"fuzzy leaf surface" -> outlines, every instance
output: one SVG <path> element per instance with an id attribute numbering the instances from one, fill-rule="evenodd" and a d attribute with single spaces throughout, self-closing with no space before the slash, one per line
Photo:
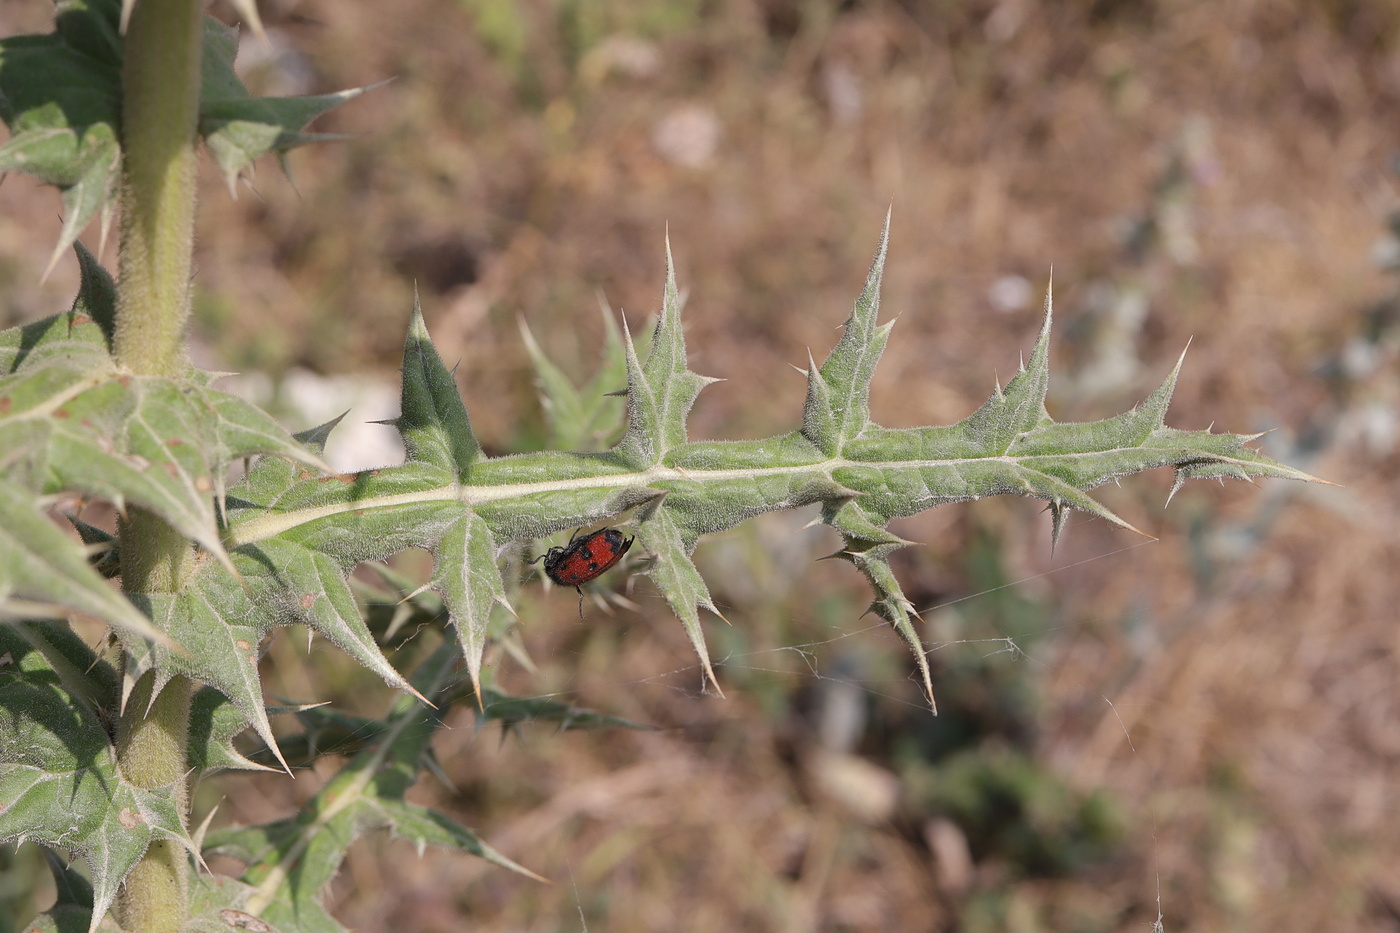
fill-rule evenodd
<path id="1" fill-rule="evenodd" d="M 668 240 L 667 247 L 667 272 L 661 313 L 654 330 L 649 353 L 645 362 L 640 361 L 629 332 L 624 331 L 628 382 L 627 389 L 628 428 L 615 450 L 626 463 L 638 470 L 659 463 L 669 451 L 687 442 L 686 418 L 700 390 L 716 380 L 688 370 L 685 342 L 680 319 L 681 302 Z"/>
<path id="2" fill-rule="evenodd" d="M 60 616 L 71 610 L 101 618 L 133 639 L 158 639 L 162 637 L 149 620 L 90 565 L 82 546 L 34 509 L 34 498 L 28 491 L 0 478 L 0 617 L 34 615 Z"/>
<path id="3" fill-rule="evenodd" d="M 37 497 L 76 493 L 109 499 L 121 510 L 133 504 L 151 510 L 214 555 L 224 556 L 213 500 L 231 461 L 260 453 L 272 453 L 314 464 L 321 462 L 264 413 L 251 404 L 198 382 L 124 374 L 112 363 L 108 349 L 113 294 L 110 278 L 80 250 L 84 279 L 74 310 L 0 333 L 0 516 L 0 593 L 8 591 L 7 600 L 75 609 L 101 617 L 131 636 L 156 637 L 147 621 L 89 567 L 82 546 L 50 527 L 32 508 Z"/>
<path id="4" fill-rule="evenodd" d="M 481 449 L 472 430 L 470 419 L 451 372 L 445 367 L 430 339 L 416 298 L 406 341 L 402 372 L 401 413 L 396 422 L 404 441 L 410 460 L 432 465 L 449 472 L 464 482 L 468 480 L 472 465 L 481 455 Z"/>
<path id="5" fill-rule="evenodd" d="M 508 607 L 504 582 L 497 564 L 497 547 L 489 526 L 480 516 L 468 513 L 456 520 L 440 540 L 434 552 L 435 567 L 432 583 L 433 588 L 442 594 L 454 624 L 473 684 L 480 684 L 481 665 L 492 607 L 498 603 Z"/>
<path id="6" fill-rule="evenodd" d="M 333 922 L 320 903 L 326 887 L 338 869 L 351 842 L 368 832 L 383 829 L 415 843 L 420 853 L 428 845 L 444 846 L 473 854 L 518 872 L 532 874 L 487 846 L 474 833 L 436 812 L 403 801 L 404 794 L 414 783 L 430 751 L 429 742 L 442 721 L 440 712 L 405 694 L 396 703 L 380 740 L 354 757 L 303 808 L 297 817 L 261 826 L 223 830 L 208 836 L 205 852 L 233 857 L 248 865 L 241 880 L 256 891 L 243 902 L 246 910 L 285 931 L 322 931 Z M 426 696 L 439 697 L 452 685 L 456 651 L 440 650 L 419 668 L 414 685 Z"/>
<path id="7" fill-rule="evenodd" d="M 122 4 L 116 0 L 58 0 L 55 33 L 0 38 L 0 115 L 12 133 L 0 150 L 0 171 L 24 172 L 59 188 L 62 193 L 64 224 L 49 267 L 68 249 L 91 220 L 114 202 L 120 174 L 122 39 Z M 271 153 L 282 155 L 298 146 L 332 137 L 304 132 L 306 126 L 317 116 L 360 94 L 364 89 L 302 98 L 258 98 L 251 96 L 233 71 L 238 32 L 210 17 L 205 20 L 199 131 L 231 186 L 260 156 Z"/>
<path id="8" fill-rule="evenodd" d="M 221 770 L 277 770 L 244 755 L 234 744 L 234 740 L 250 726 L 249 720 L 230 699 L 214 687 L 203 687 L 192 698 L 187 759 L 190 767 L 200 773 L 208 773 Z"/>
<path id="9" fill-rule="evenodd" d="M 884 263 L 887 254 L 890 217 L 887 215 L 874 262 L 851 314 L 843 325 L 843 336 L 820 369 L 808 368 L 808 394 L 804 405 L 803 434 L 820 450 L 828 455 L 837 455 L 845 443 L 860 434 L 870 422 L 869 409 L 869 390 L 876 366 L 888 340 L 892 324 L 878 325 L 879 295 Z"/>
<path id="10" fill-rule="evenodd" d="M 87 860 L 92 877 L 93 914 L 87 928 L 94 930 L 114 899 L 118 886 L 152 841 L 165 838 L 192 849 L 171 789 L 144 790 L 125 781 L 117 765 L 116 753 L 102 720 L 88 703 L 65 687 L 74 676 L 66 661 L 54 664 L 53 657 L 67 658 L 72 651 L 43 627 L 35 629 L 40 643 L 54 646 L 58 652 L 36 649 L 20 625 L 0 627 L 0 765 L 0 841 L 20 843 L 28 840 L 66 848 Z"/>
<path id="11" fill-rule="evenodd" d="M 231 499 L 226 543 L 235 550 L 277 537 L 332 556 L 342 571 L 409 546 L 427 548 L 439 557 L 431 584 L 440 592 L 457 591 L 447 602 L 474 675 L 479 672 L 489 606 L 503 601 L 497 560 L 504 545 L 612 520 L 632 509 L 637 541 L 652 560 L 649 573 L 685 627 L 708 679 L 713 680 L 698 613 L 715 607 L 690 555 L 699 539 L 769 511 L 820 503 L 822 520 L 844 536 L 842 557 L 862 571 L 876 592 L 872 610 L 886 619 L 914 653 L 923 690 L 932 701 L 929 671 L 918 636 L 917 616 L 888 568 L 888 554 L 909 544 L 887 529 L 889 521 L 946 503 L 1010 494 L 1041 498 L 1050 505 L 1056 537 L 1071 509 L 1131 528 L 1090 495 L 1090 489 L 1127 475 L 1163 466 L 1176 469 L 1178 478 L 1311 478 L 1248 447 L 1253 436 L 1170 429 L 1164 420 L 1181 363 L 1137 409 L 1090 423 L 1057 423 L 1044 408 L 1049 379 L 1050 302 L 1035 347 L 1015 377 L 968 417 L 953 425 L 890 429 L 870 419 L 869 384 L 891 331 L 878 321 L 878 294 L 887 248 L 887 231 L 840 340 L 822 366 L 811 365 L 801 429 L 754 441 L 688 441 L 685 419 L 697 393 L 709 380 L 688 370 L 673 265 L 669 260 L 663 307 L 644 363 L 625 334 L 628 428 L 614 450 L 597 453 L 548 451 L 492 458 L 481 453 L 445 368 L 430 347 L 416 309 L 405 356 L 405 408 L 398 422 L 416 458 L 407 464 L 334 480 L 298 474 L 287 464 L 267 468 L 277 481 L 264 483 L 260 467 Z"/>
<path id="12" fill-rule="evenodd" d="M 234 69 L 238 43 L 238 30 L 206 17 L 199 129 L 232 191 L 238 178 L 251 170 L 254 162 L 263 155 L 273 153 L 284 155 L 292 149 L 305 144 L 339 138 L 331 135 L 304 133 L 306 126 L 317 117 L 365 92 L 366 87 L 325 95 L 279 98 L 255 98 L 245 88 Z"/>

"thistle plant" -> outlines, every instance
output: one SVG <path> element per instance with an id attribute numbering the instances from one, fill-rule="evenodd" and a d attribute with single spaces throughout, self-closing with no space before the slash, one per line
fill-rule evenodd
<path id="1" fill-rule="evenodd" d="M 953 426 L 889 429 L 870 420 L 869 387 L 892 325 L 877 323 L 889 221 L 839 342 L 820 366 L 811 361 L 800 427 L 764 441 L 689 441 L 686 416 L 708 378 L 689 370 L 670 246 L 661 308 L 645 353 L 621 330 L 627 420 L 620 441 L 606 452 L 555 450 L 496 457 L 484 454 L 452 375 L 435 351 L 416 301 L 408 322 L 397 427 L 408 453 L 404 465 L 337 476 L 319 456 L 333 423 L 293 436 L 257 407 L 217 388 L 218 375 L 192 368 L 185 353 L 197 142 L 202 140 L 233 185 L 255 160 L 317 139 L 303 130 L 312 118 L 359 92 L 289 100 L 252 98 L 231 69 L 237 34 L 204 15 L 196 0 L 59 0 L 55 33 L 0 41 L 0 112 L 11 130 L 0 168 L 29 173 L 60 188 L 66 215 L 55 258 L 75 248 L 83 279 L 69 311 L 0 334 L 0 636 L 0 841 L 33 842 L 86 863 L 87 875 L 54 854 L 58 901 L 31 929 L 92 931 L 341 930 L 319 901 L 352 841 L 373 829 L 470 853 L 528 874 L 450 818 L 404 801 L 404 793 L 431 762 L 431 738 L 451 705 L 467 704 L 481 720 L 550 720 L 579 729 L 629 725 L 558 701 L 507 697 L 493 687 L 489 659 L 516 623 L 502 560 L 557 532 L 609 522 L 635 533 L 640 566 L 687 631 L 707 684 L 720 690 L 703 634 L 701 609 L 719 615 L 691 555 L 701 539 L 769 511 L 815 505 L 875 594 L 871 607 L 906 643 L 931 708 L 935 692 L 914 609 L 892 572 L 888 556 L 911 543 L 888 530 L 892 520 L 946 503 L 1014 493 L 1047 501 L 1056 539 L 1072 509 L 1132 528 L 1088 494 L 1097 485 L 1156 466 L 1174 467 L 1178 486 L 1188 478 L 1310 478 L 1249 448 L 1253 436 L 1170 429 L 1163 422 L 1180 366 L 1135 410 L 1093 423 L 1056 423 L 1046 412 L 1051 311 L 1021 371 L 974 413 Z M 268 707 L 262 693 L 258 659 L 276 628 L 304 624 L 401 692 L 382 720 L 359 719 L 324 707 Z M 315 757 L 330 735 L 349 762 L 297 814 L 267 825 L 213 829 L 190 814 L 191 785 L 221 769 L 289 770 Z M 92 218 L 106 221 L 115 205 L 121 217 L 117 281 L 75 239 Z M 45 514 L 53 504 L 106 499 L 120 514 L 115 535 L 71 515 L 72 534 Z M 434 568 L 428 581 L 406 581 L 380 562 L 410 547 L 430 551 Z M 76 613 L 109 626 L 116 650 L 95 651 L 63 620 Z M 575 437 L 598 431 L 596 400 L 576 400 L 558 411 L 581 418 Z M 396 639 L 408 619 L 445 622 L 441 641 Z M 229 854 L 247 866 L 237 878 L 209 874 L 203 858 Z M 268 716 L 294 713 L 304 730 L 277 740 Z M 557 400 L 567 399 L 555 369 L 532 350 Z M 364 564 L 378 567 L 383 589 L 350 575 Z M 230 466 L 241 460 L 248 468 L 230 485 Z"/>

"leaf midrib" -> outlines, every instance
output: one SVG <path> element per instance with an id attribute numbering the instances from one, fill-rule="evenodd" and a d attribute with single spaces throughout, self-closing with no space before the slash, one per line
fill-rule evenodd
<path id="1" fill-rule="evenodd" d="M 486 486 L 454 484 L 404 493 L 369 497 L 262 516 L 237 524 L 225 533 L 224 544 L 230 550 L 283 534 L 299 526 L 336 515 L 435 502 L 450 502 L 473 506 L 536 494 L 584 489 L 642 487 L 665 482 L 705 483 L 744 479 L 756 480 L 809 473 L 831 476 L 837 469 L 854 468 L 878 471 L 903 471 L 968 464 L 1001 463 L 1033 469 L 1032 463 L 1048 461 L 1062 462 L 1090 458 L 1110 458 L 1115 454 L 1145 450 L 1165 450 L 1135 445 L 1085 451 L 1017 456 L 996 455 L 940 459 L 858 460 L 837 457 L 800 465 L 719 470 L 687 469 L 658 465 L 642 471 L 551 481 Z M 1202 451 L 1212 462 L 1231 463 L 1256 470 L 1259 465 L 1253 461 Z"/>

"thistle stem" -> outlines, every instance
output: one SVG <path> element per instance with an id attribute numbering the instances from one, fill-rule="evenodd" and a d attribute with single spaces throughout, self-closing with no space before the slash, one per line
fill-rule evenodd
<path id="1" fill-rule="evenodd" d="M 186 372 L 185 327 L 189 316 L 196 189 L 196 152 L 203 8 L 199 0 L 140 0 L 134 7 L 125 38 L 123 78 L 123 167 L 118 297 L 114 349 L 117 363 L 135 375 L 178 377 Z M 124 777 L 143 788 L 174 787 L 183 814 L 186 801 L 186 756 L 192 683 L 179 676 L 153 696 L 154 675 L 140 679 L 118 723 L 117 754 Z M 187 859 L 177 843 L 153 842 L 123 883 L 113 910 L 123 929 L 134 933 L 178 933 L 188 914 Z M 191 543 L 153 513 L 133 508 L 120 524 L 124 590 L 130 593 L 175 593 L 194 564 Z"/>

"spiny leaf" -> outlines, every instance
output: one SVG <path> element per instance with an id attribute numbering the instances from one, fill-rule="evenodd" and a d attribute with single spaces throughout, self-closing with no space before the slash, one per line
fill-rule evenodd
<path id="1" fill-rule="evenodd" d="M 189 880 L 189 913 L 181 928 L 181 933 L 230 933 L 235 930 L 249 933 L 344 933 L 344 928 L 322 911 L 323 916 L 314 920 L 308 917 L 298 917 L 298 926 L 291 928 L 277 927 L 243 909 L 256 890 L 243 882 L 225 875 L 196 871 Z"/>
<path id="2" fill-rule="evenodd" d="M 662 502 L 638 526 L 639 541 L 655 559 L 647 571 L 681 622 L 700 660 L 706 682 L 722 695 L 710 661 L 697 608 L 705 608 L 720 616 L 703 579 L 689 556 L 689 550 L 671 513 Z"/>
<path id="3" fill-rule="evenodd" d="M 912 604 L 904 595 L 885 557 L 866 552 L 851 552 L 850 559 L 866 577 L 877 595 L 869 609 L 888 622 L 910 650 L 920 674 L 922 690 L 935 715 L 937 711 L 927 654 L 912 620 L 917 617 Z"/>
<path id="4" fill-rule="evenodd" d="M 140 611 L 90 565 L 82 546 L 34 509 L 34 496 L 4 480 L 0 480 L 0 616 L 59 616 L 68 611 L 77 611 L 101 619 L 135 640 L 161 640 L 165 638 Z"/>
<path id="5" fill-rule="evenodd" d="M 654 727 L 575 706 L 549 697 L 522 697 L 510 696 L 492 689 L 483 691 L 483 704 L 477 715 L 478 724 L 496 720 L 509 729 L 527 723 L 547 722 L 556 724 L 559 730 L 624 728 L 646 730 Z"/>
<path id="6" fill-rule="evenodd" d="M 12 131 L 9 141 L 0 148 L 0 171 L 25 172 L 61 189 L 65 222 L 45 275 L 87 225 L 115 195 L 120 165 L 120 56 L 113 52 L 109 4 L 70 2 L 58 4 L 56 34 L 17 36 L 0 40 L 0 115 Z"/>
<path id="7" fill-rule="evenodd" d="M 115 280 L 80 241 L 73 244 L 79 261 L 80 273 L 79 290 L 70 313 L 72 320 L 78 321 L 84 316 L 91 318 L 100 329 L 110 350 L 114 338 L 117 294 Z"/>
<path id="8" fill-rule="evenodd" d="M 471 705 L 478 729 L 493 720 L 512 730 L 529 723 L 550 723 L 560 731 L 609 729 L 614 728 L 649 729 L 653 727 L 578 707 L 551 697 L 529 697 L 511 696 L 490 688 L 483 688 L 479 708 L 476 689 L 465 679 L 433 695 L 440 719 L 446 719 L 450 705 L 461 703 Z M 383 719 L 353 714 L 328 705 L 309 705 L 273 710 L 294 713 L 302 729 L 301 733 L 284 736 L 278 742 L 292 768 L 309 767 L 326 754 L 354 756 L 383 741 L 388 733 L 388 726 Z M 223 704 L 215 709 L 216 729 L 222 721 L 228 739 L 248 725 L 227 700 Z M 213 743 L 208 743 L 210 754 L 223 761 L 233 757 L 249 761 L 226 749 L 215 751 Z M 273 761 L 269 753 L 259 751 L 252 754 L 255 761 Z M 243 725 L 237 730 L 230 731 L 235 717 Z M 218 767 L 247 767 L 242 765 L 224 763 Z M 216 691 L 209 690 L 210 696 L 223 700 Z M 196 696 L 196 709 L 201 695 Z"/>
<path id="9" fill-rule="evenodd" d="M 90 915 L 93 904 L 93 892 L 91 882 L 85 877 L 75 870 L 73 864 L 60 858 L 52 849 L 42 848 L 46 863 L 54 880 L 57 895 L 55 907 L 73 907 L 82 910 L 84 917 Z"/>
<path id="10" fill-rule="evenodd" d="M 265 592 L 264 611 L 272 601 L 281 604 L 283 616 L 304 624 L 333 643 L 392 687 L 413 691 L 411 685 L 398 673 L 384 656 L 367 627 L 347 582 L 344 570 L 328 555 L 289 541 L 272 539 L 240 549 L 236 564 L 247 586 Z"/>
<path id="11" fill-rule="evenodd" d="M 650 352 L 644 365 L 639 359 L 629 331 L 624 330 L 628 378 L 627 397 L 629 427 L 615 450 L 629 465 L 639 469 L 658 463 L 674 448 L 687 443 L 686 419 L 699 391 L 717 379 L 698 375 L 688 369 L 684 336 L 680 319 L 680 300 L 668 238 L 667 245 L 667 276 L 662 309 L 653 334 Z"/>
<path id="12" fill-rule="evenodd" d="M 610 437 L 615 437 L 624 405 L 613 390 L 627 381 L 627 357 L 621 330 L 607 305 L 602 305 L 604 326 L 604 344 L 601 366 L 590 382 L 582 388 L 576 388 L 563 371 L 547 357 L 522 317 L 520 324 L 523 339 L 533 364 L 549 431 L 549 446 L 553 449 L 587 451 L 604 449 Z"/>
<path id="13" fill-rule="evenodd" d="M 957 425 L 970 442 L 989 452 L 1010 453 L 1013 444 L 1024 434 L 1053 424 L 1044 406 L 1049 380 L 1049 342 L 1052 319 L 1052 294 L 1047 290 L 1041 332 L 1028 362 L 1023 365 L 1004 391 L 999 388 L 984 405 Z"/>
<path id="14" fill-rule="evenodd" d="M 0 821 L 0 841 L 20 843 L 31 840 L 68 849 L 87 860 L 92 878 L 92 915 L 87 929 L 95 930 L 114 899 L 119 884 L 145 852 L 150 842 L 165 839 L 193 849 L 171 788 L 147 790 L 128 783 L 121 774 L 108 732 L 98 715 L 62 686 L 62 675 L 12 627 L 0 627 L 0 657 L 6 659 L 0 683 Z"/>
<path id="15" fill-rule="evenodd" d="M 307 134 L 302 131 L 315 118 L 373 88 L 352 89 L 332 94 L 304 97 L 260 98 L 250 95 L 234 70 L 239 31 L 207 17 L 205 24 L 199 130 L 224 175 L 230 191 L 235 194 L 237 179 L 249 172 L 257 158 L 270 153 L 282 154 L 307 143 L 342 138 L 325 134 Z M 254 29 L 261 25 L 253 18 Z"/>
<path id="16" fill-rule="evenodd" d="M 459 591 L 447 600 L 474 678 L 479 676 L 490 607 L 504 598 L 496 561 L 501 544 L 601 522 L 635 507 L 638 542 L 654 557 L 650 574 L 684 625 L 711 684 L 714 678 L 700 626 L 699 608 L 714 608 L 709 592 L 689 556 L 698 540 L 768 511 L 821 502 L 823 519 L 845 537 L 839 556 L 860 568 L 877 592 L 874 608 L 914 651 L 925 691 L 932 692 L 912 610 L 888 569 L 887 555 L 909 543 L 888 530 L 889 521 L 946 503 L 1009 494 L 1038 497 L 1049 503 L 1056 538 L 1070 508 L 1131 528 L 1087 492 L 1121 476 L 1160 466 L 1174 466 L 1180 478 L 1273 476 L 1310 479 L 1246 446 L 1253 437 L 1180 431 L 1163 426 L 1179 367 L 1134 411 L 1086 424 L 1057 424 L 1046 411 L 1051 303 L 1033 353 L 1009 384 L 965 420 L 951 426 L 887 429 L 869 420 L 869 381 L 890 329 L 877 321 L 879 285 L 887 243 L 883 235 L 878 255 L 837 347 L 822 367 L 809 366 L 809 396 L 801 431 L 755 441 L 686 441 L 685 414 L 706 380 L 687 369 L 673 264 L 668 263 L 666 298 L 645 365 L 627 336 L 624 340 L 629 402 L 628 430 L 614 451 L 599 453 L 547 451 L 492 459 L 480 456 L 464 411 L 416 316 L 409 337 L 418 348 L 406 356 L 407 390 L 421 413 L 400 419 L 401 429 L 422 432 L 423 458 L 400 467 L 330 479 L 298 472 L 288 464 L 265 458 L 229 500 L 228 544 L 235 549 L 278 538 L 330 556 L 340 572 L 412 545 L 433 550 L 438 559 L 432 586 Z M 471 460 L 469 483 L 457 472 L 462 460 Z"/>
<path id="17" fill-rule="evenodd" d="M 872 516 L 864 507 L 863 500 L 848 499 L 829 503 L 824 507 L 822 521 L 841 532 L 849 548 L 868 555 L 883 558 L 897 550 L 915 543 L 891 533 L 885 526 L 885 521 Z"/>
<path id="18" fill-rule="evenodd" d="M 80 168 L 78 176 L 71 184 L 61 186 L 64 220 L 59 237 L 43 274 L 46 279 L 63 254 L 77 239 L 93 218 L 109 206 L 116 194 L 120 172 L 120 149 L 116 139 L 105 124 L 87 129 L 77 144 L 79 150 L 73 163 Z M 24 170 L 25 158 L 33 153 L 26 151 L 13 151 L 6 156 L 0 157 L 0 169 Z M 12 139 L 7 149 L 17 142 Z"/>
<path id="19" fill-rule="evenodd" d="M 452 375 L 444 366 L 430 340 L 416 295 L 404 353 L 401 413 L 395 424 L 399 429 L 411 460 L 428 463 L 448 471 L 463 481 L 467 481 L 473 465 L 483 454 L 473 432 L 467 411 Z"/>
<path id="20" fill-rule="evenodd" d="M 497 565 L 497 547 L 489 526 L 481 517 L 468 513 L 457 520 L 441 538 L 434 553 L 435 571 L 430 585 L 443 596 L 452 618 L 473 685 L 480 689 L 480 673 L 491 609 L 497 603 L 509 608 L 504 583 Z"/>
<path id="21" fill-rule="evenodd" d="M 106 498 L 123 511 L 130 504 L 149 509 L 210 552 L 226 560 L 215 517 L 214 496 L 221 491 L 227 466 L 236 458 L 267 452 L 320 466 L 320 458 L 302 448 L 265 413 L 241 399 L 195 383 L 163 378 L 130 376 L 119 371 L 108 356 L 105 335 L 96 320 L 77 310 L 0 333 L 0 462 L 8 481 L 38 494 L 82 493 Z"/>
<path id="22" fill-rule="evenodd" d="M 250 759 L 235 747 L 234 739 L 249 728 L 249 721 L 242 711 L 220 691 L 212 687 L 205 687 L 196 692 L 191 703 L 188 749 L 188 764 L 199 773 L 228 769 L 270 771 L 275 770 Z"/>
<path id="23" fill-rule="evenodd" d="M 475 834 L 440 814 L 405 802 L 402 796 L 415 781 L 432 736 L 441 723 L 439 714 L 406 694 L 397 700 L 381 740 L 358 754 L 309 801 L 297 817 L 258 827 L 230 829 L 209 834 L 205 852 L 231 856 L 248 864 L 242 881 L 256 889 L 245 902 L 246 909 L 283 929 L 301 930 L 303 918 L 325 919 L 329 919 L 319 901 L 353 840 L 370 831 L 384 829 L 419 846 L 442 845 L 474 854 L 493 863 L 538 878 L 482 842 Z M 423 694 L 434 698 L 451 683 L 456 651 L 439 649 L 420 669 L 413 682 Z"/>
<path id="24" fill-rule="evenodd" d="M 0 115 L 12 131 L 9 141 L 0 148 L 0 171 L 25 172 L 61 189 L 64 208 L 64 227 L 45 274 L 114 195 L 121 162 L 117 131 L 120 119 L 120 59 L 110 57 L 110 37 L 100 36 L 107 24 L 100 10 L 91 14 L 85 4 L 70 2 L 59 5 L 56 34 L 9 37 L 0 41 Z"/>
<path id="25" fill-rule="evenodd" d="M 48 270 L 97 214 L 107 212 L 115 199 L 120 168 L 122 36 L 132 3 L 109 0 L 61 0 L 56 5 L 56 33 L 15 36 L 0 40 L 0 116 L 11 129 L 10 140 L 0 148 L 0 171 L 25 172 L 61 189 L 65 221 Z M 353 89 L 336 94 L 299 98 L 254 98 L 245 89 L 232 67 L 237 49 L 237 31 L 205 17 L 199 129 L 231 187 L 265 153 L 284 155 L 294 147 L 332 137 L 302 132 L 312 119 L 367 90 Z M 251 0 L 234 0 L 256 32 L 262 29 Z"/>
<path id="26" fill-rule="evenodd" d="M 890 217 L 887 213 L 876 254 L 863 289 L 844 327 L 843 336 L 820 369 L 811 366 L 808 371 L 809 386 L 804 411 L 803 434 L 827 456 L 836 456 L 845 442 L 859 435 L 869 422 L 869 391 L 875 368 L 887 342 L 893 322 L 878 326 L 879 292 L 887 252 Z"/>
<path id="27" fill-rule="evenodd" d="M 286 710 L 294 713 L 303 731 L 280 738 L 279 743 L 286 758 L 293 768 L 314 766 L 317 761 L 328 754 L 354 756 L 377 743 L 384 737 L 388 726 L 382 718 L 356 715 L 326 704 L 309 704 Z M 272 761 L 270 754 L 264 749 L 253 753 L 257 761 Z"/>
<path id="28" fill-rule="evenodd" d="M 175 675 L 182 674 L 213 686 L 234 702 L 266 745 L 277 750 L 262 698 L 258 666 L 261 639 L 273 623 L 229 572 L 209 561 L 178 594 L 147 594 L 135 597 L 145 603 L 154 622 L 184 650 L 178 653 L 158 646 L 148 648 L 123 641 L 126 651 L 125 690 L 149 670 L 156 673 L 156 693 Z"/>
<path id="29" fill-rule="evenodd" d="M 100 716 L 117 709 L 120 701 L 120 683 L 116 671 L 66 625 L 42 620 L 21 621 L 13 626 L 12 636 L 22 639 L 41 659 L 67 693 Z"/>

